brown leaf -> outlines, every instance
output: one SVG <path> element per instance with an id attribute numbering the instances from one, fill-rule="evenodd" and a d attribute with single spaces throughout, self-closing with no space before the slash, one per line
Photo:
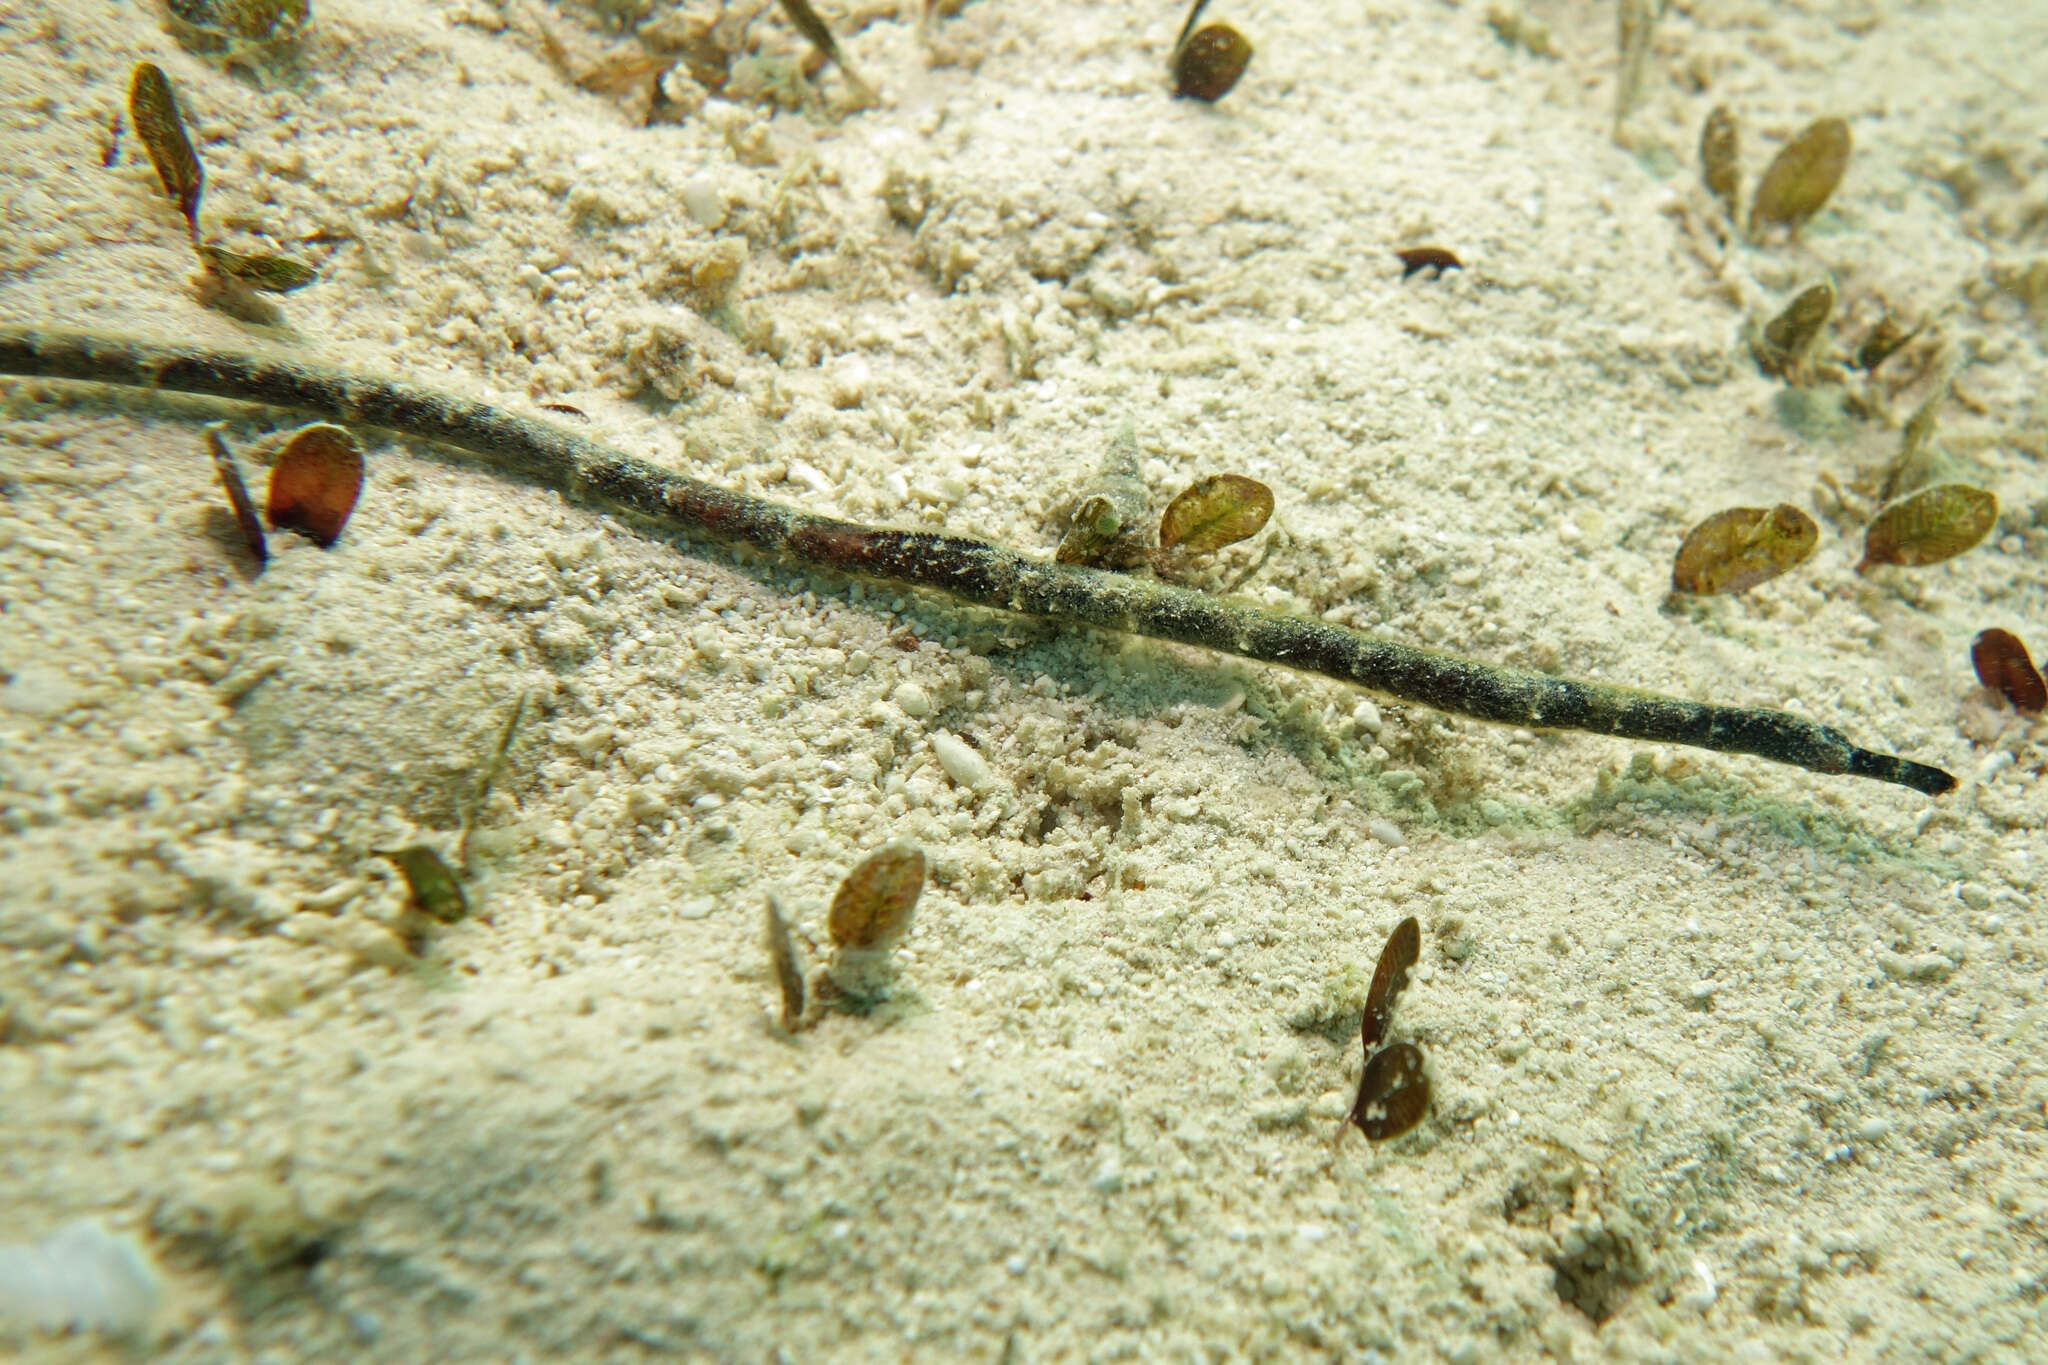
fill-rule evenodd
<path id="1" fill-rule="evenodd" d="M 1873 565 L 1924 566 L 1952 558 L 1982 542 L 1996 523 L 1999 511 L 1996 496 L 1987 490 L 1960 483 L 1942 483 L 1923 488 L 1881 509 L 1866 531 L 1865 554 L 1856 571 L 1863 574 Z"/>
<path id="2" fill-rule="evenodd" d="M 781 1001 L 780 1023 L 785 1031 L 794 1031 L 801 1025 L 805 1006 L 805 984 L 788 928 L 776 896 L 771 892 L 765 896 L 765 939 L 780 991 Z"/>
<path id="3" fill-rule="evenodd" d="M 1748 231 L 1754 236 L 1763 225 L 1784 225 L 1795 230 L 1824 206 L 1843 176 L 1851 151 L 1851 133 L 1845 120 L 1831 116 L 1810 124 L 1778 153 L 1764 173 L 1753 198 Z"/>
<path id="4" fill-rule="evenodd" d="M 1854 361 L 1856 367 L 1872 373 L 1881 366 L 1887 359 L 1920 334 L 1925 325 L 1908 330 L 1892 315 L 1887 312 L 1872 329 L 1858 348 Z"/>
<path id="5" fill-rule="evenodd" d="M 459 879 L 435 849 L 425 845 L 410 845 L 403 848 L 372 851 L 395 865 L 407 881 L 415 907 L 440 922 L 452 924 L 466 917 L 470 908 L 466 894 Z"/>
<path id="6" fill-rule="evenodd" d="M 340 536 L 360 493 L 365 470 L 361 449 L 352 434 L 342 427 L 321 423 L 302 428 L 289 438 L 272 469 L 267 501 L 267 515 L 273 528 L 298 530 L 323 548 L 331 547 Z"/>
<path id="7" fill-rule="evenodd" d="M 1209 553 L 1255 534 L 1264 527 L 1275 505 L 1270 489 L 1258 481 L 1231 473 L 1202 478 L 1174 498 L 1163 513 L 1160 528 L 1161 550 L 1179 549 L 1187 553 Z"/>
<path id="8" fill-rule="evenodd" d="M 1699 151 L 1703 182 L 1713 196 L 1723 205 L 1732 220 L 1738 211 L 1740 175 L 1738 126 L 1732 113 L 1724 106 L 1716 106 L 1709 114 L 1703 126 Z"/>
<path id="9" fill-rule="evenodd" d="M 267 563 L 269 556 L 264 530 L 246 486 L 217 425 L 208 425 L 205 431 L 212 459 L 246 544 L 259 566 Z"/>
<path id="10" fill-rule="evenodd" d="M 317 272 L 313 267 L 287 257 L 268 253 L 242 253 L 210 242 L 198 244 L 195 249 L 208 266 L 220 275 L 250 288 L 269 293 L 288 293 L 307 286 L 317 280 Z"/>
<path id="11" fill-rule="evenodd" d="M 179 209 L 196 236 L 198 210 L 204 186 L 203 170 L 188 136 L 170 84 L 161 69 L 149 62 L 138 62 L 133 70 L 129 91 L 129 115 L 155 169 L 165 193 Z"/>
<path id="12" fill-rule="evenodd" d="M 1418 1049 L 1408 1044 L 1396 1044 L 1374 1055 L 1365 1066 L 1356 1102 L 1349 1117 L 1370 1140 L 1379 1141 L 1396 1137 L 1415 1127 L 1427 1111 L 1431 1087 L 1424 1073 L 1424 1058 Z"/>
<path id="13" fill-rule="evenodd" d="M 1175 50 L 1171 61 L 1176 96 L 1214 103 L 1229 92 L 1240 78 L 1252 55 L 1252 45 L 1243 35 L 1228 25 L 1219 23 L 1206 26 L 1189 35 Z"/>
<path id="14" fill-rule="evenodd" d="M 1677 592 L 1708 595 L 1744 591 L 1778 576 L 1807 559 L 1817 546 L 1818 527 L 1806 513 L 1786 503 L 1770 509 L 1739 507 L 1717 513 L 1693 528 L 1680 548 L 1673 567 L 1673 586 Z"/>
<path id="15" fill-rule="evenodd" d="M 1397 249 L 1394 253 L 1403 265 L 1402 279 L 1405 280 L 1426 269 L 1432 272 L 1430 278 L 1439 278 L 1446 269 L 1464 269 L 1461 259 L 1448 249 L 1432 246 Z"/>
<path id="16" fill-rule="evenodd" d="M 927 860 L 915 845 L 892 843 L 872 854 L 852 870 L 837 890 L 828 915 L 828 932 L 838 947 L 859 951 L 890 947 L 907 929 L 927 876 Z"/>
<path id="17" fill-rule="evenodd" d="M 1837 296 L 1833 283 L 1822 281 L 1803 290 L 1777 315 L 1764 326 L 1759 343 L 1754 348 L 1761 368 L 1768 374 L 1795 376 L 1803 369 L 1803 362 L 1833 313 Z"/>
<path id="18" fill-rule="evenodd" d="M 1418 921 L 1412 916 L 1400 922 L 1390 936 L 1379 959 L 1364 1009 L 1361 1028 L 1364 1046 L 1368 1055 L 1383 1040 L 1394 1001 L 1406 983 L 1407 975 L 1419 957 L 1420 939 Z"/>
<path id="19" fill-rule="evenodd" d="M 2038 714 L 2048 707 L 2048 686 L 2032 661 L 2025 646 L 2016 635 L 1998 627 L 1981 632 L 1972 644 L 1972 662 L 1983 687 L 1999 693 L 2019 711 Z"/>

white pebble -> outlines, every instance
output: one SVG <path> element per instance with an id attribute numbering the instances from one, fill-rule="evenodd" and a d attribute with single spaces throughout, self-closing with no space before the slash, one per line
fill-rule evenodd
<path id="1" fill-rule="evenodd" d="M 974 748 L 955 736 L 945 731 L 935 731 L 931 736 L 931 746 L 942 768 L 955 784 L 978 791 L 995 785 L 994 775 L 986 762 Z"/>
<path id="2" fill-rule="evenodd" d="M 1886 1119 L 1874 1116 L 1862 1120 L 1857 1129 L 1858 1138 L 1866 1142 L 1877 1142 L 1888 1134 L 1891 1125 Z"/>
<path id="3" fill-rule="evenodd" d="M 1383 727 L 1383 719 L 1379 708 L 1369 698 L 1358 701 L 1352 713 L 1352 719 L 1359 729 L 1375 736 L 1379 734 Z"/>
<path id="4" fill-rule="evenodd" d="M 1977 779 L 1980 784 L 1988 783 L 2007 767 L 2013 766 L 2016 760 L 2013 752 L 2002 750 L 1989 755 L 1979 766 L 1977 772 Z"/>
<path id="5" fill-rule="evenodd" d="M 846 409 L 859 406 L 870 396 L 873 386 L 872 374 L 866 363 L 857 357 L 848 357 L 836 362 L 827 369 L 825 377 L 828 398 L 835 409 Z"/>
<path id="6" fill-rule="evenodd" d="M 1378 841 L 1391 847 L 1399 847 L 1405 845 L 1405 839 L 1398 827 L 1391 822 L 1383 819 L 1373 819 L 1367 822 L 1368 832 Z"/>
<path id="7" fill-rule="evenodd" d="M 724 197 L 715 177 L 709 174 L 699 174 L 686 181 L 681 190 L 681 195 L 685 209 L 698 225 L 707 229 L 715 229 L 725 220 L 727 210 Z"/>
<path id="8" fill-rule="evenodd" d="M 0 1245 L 0 1322 L 47 1329 L 97 1329 L 112 1332 L 130 1332 L 144 1325 L 162 1297 L 162 1281 L 147 1253 L 131 1235 L 115 1235 L 94 1219 L 70 1224 L 37 1244 Z"/>
<path id="9" fill-rule="evenodd" d="M 894 689 L 891 699 L 896 706 L 909 716 L 921 718 L 929 715 L 933 709 L 929 694 L 916 682 L 904 682 Z"/>
<path id="10" fill-rule="evenodd" d="M 1707 980 L 1697 980 L 1690 987 L 1690 998 L 1697 1004 L 1703 1005 L 1712 1001 L 1719 989 L 1718 983 Z"/>
<path id="11" fill-rule="evenodd" d="M 79 699 L 80 692 L 62 672 L 52 668 L 31 666 L 20 669 L 0 691 L 0 703 L 13 711 L 38 719 L 52 719 L 73 707 Z"/>

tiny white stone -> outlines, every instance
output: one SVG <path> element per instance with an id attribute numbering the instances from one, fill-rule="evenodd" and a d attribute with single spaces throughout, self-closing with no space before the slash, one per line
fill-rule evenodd
<path id="1" fill-rule="evenodd" d="M 698 225 L 707 229 L 715 229 L 725 220 L 727 210 L 724 198 L 715 176 L 701 173 L 688 179 L 680 190 L 685 209 Z"/>
<path id="2" fill-rule="evenodd" d="M 909 716 L 920 718 L 930 715 L 932 708 L 930 697 L 920 685 L 914 682 L 904 682 L 894 689 L 891 699 L 896 706 Z M 941 761 L 951 774 L 952 768 L 941 753 Z"/>
<path id="3" fill-rule="evenodd" d="M 960 739 L 945 731 L 935 731 L 931 736 L 931 746 L 942 768 L 956 785 L 980 791 L 994 785 L 994 775 L 986 762 L 975 749 Z"/>
<path id="4" fill-rule="evenodd" d="M 31 666 L 18 670 L 4 688 L 0 688 L 0 703 L 12 710 L 36 719 L 52 719 L 70 709 L 79 702 L 80 692 L 61 671 L 53 668 Z"/>
<path id="5" fill-rule="evenodd" d="M 1383 728 L 1383 719 L 1379 708 L 1370 699 L 1363 699 L 1354 707 L 1352 718 L 1358 727 L 1365 732 L 1377 736 Z"/>
<path id="6" fill-rule="evenodd" d="M 801 460 L 792 460 L 788 466 L 788 475 L 790 479 L 804 483 L 820 496 L 829 497 L 836 493 L 836 486 L 830 478 L 817 468 Z"/>
<path id="7" fill-rule="evenodd" d="M 870 395 L 873 385 L 872 373 L 864 361 L 857 357 L 847 357 L 827 368 L 825 377 L 828 399 L 836 409 L 846 409 L 859 406 Z"/>
<path id="8" fill-rule="evenodd" d="M 1866 1142 L 1876 1142 L 1888 1134 L 1890 1126 L 1888 1121 L 1880 1117 L 1873 1116 L 1862 1120 L 1857 1129 L 1858 1138 Z"/>
<path id="9" fill-rule="evenodd" d="M 1405 839 L 1398 827 L 1391 822 L 1383 819 L 1373 819 L 1368 822 L 1367 830 L 1378 841 L 1391 847 L 1399 847 L 1405 845 Z"/>
<path id="10" fill-rule="evenodd" d="M 1699 980 L 1691 984 L 1690 991 L 1691 998 L 1697 1003 L 1705 1003 L 1710 1001 L 1718 991 L 1719 987 L 1717 983 L 1706 980 Z"/>

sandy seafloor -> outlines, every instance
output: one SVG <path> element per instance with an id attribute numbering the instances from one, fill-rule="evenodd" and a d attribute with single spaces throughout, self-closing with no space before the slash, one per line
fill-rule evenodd
<path id="1" fill-rule="evenodd" d="M 135 1238 L 162 1270 L 164 1303 L 139 1334 L 51 1336 L 0 1324 L 0 1357 L 60 1361 L 2038 1360 L 2048 1355 L 2048 1046 L 2041 740 L 1975 685 L 1967 645 L 1994 623 L 2048 645 L 2043 331 L 2012 283 L 2048 254 L 2048 11 L 2018 3 L 1675 3 L 1618 147 L 1611 8 L 1536 0 L 1553 55 L 1504 46 L 1475 2 L 1217 0 L 1258 49 L 1243 84 L 1214 109 L 1166 98 L 1174 5 L 975 0 L 919 37 L 911 0 L 822 5 L 883 102 L 861 111 L 829 72 L 807 112 L 734 91 L 644 127 L 645 97 L 577 90 L 536 36 L 548 24 L 576 70 L 639 51 L 631 5 L 321 0 L 296 68 L 258 78 L 179 48 L 144 3 L 0 3 L 0 318 L 249 347 L 426 382 L 525 412 L 571 403 L 588 435 L 752 492 L 862 519 L 969 532 L 1049 554 L 1063 506 L 1128 422 L 1159 500 L 1206 472 L 1243 472 L 1276 490 L 1273 554 L 1242 591 L 1260 602 L 1503 662 L 1810 715 L 1962 776 L 1945 799 L 1738 758 L 1464 723 L 1284 670 L 948 605 L 678 542 L 483 467 L 373 436 L 366 495 L 333 551 L 287 536 L 260 577 L 238 551 L 199 433 L 214 408 L 8 383 L 0 409 L 0 1242 L 32 1243 L 83 1217 Z M 844 871 L 885 839 L 915 839 L 935 865 L 887 1007 L 781 1033 L 760 915 L 772 887 L 813 946 Z M 130 136 L 105 169 L 106 130 L 138 58 L 168 72 L 199 135 L 209 231 L 348 237 L 268 327 L 202 305 L 181 224 Z M 1989 542 L 1945 566 L 1854 574 L 1864 509 L 1941 344 L 1971 351 L 1937 439 L 2004 507 Z M 1802 123 L 1843 114 L 1857 143 L 1843 188 L 1797 243 L 1724 246 L 1692 165 L 1698 126 L 1716 102 L 1742 119 L 1747 182 Z M 1760 375 L 1740 325 L 1830 271 L 1850 317 L 1828 347 L 1851 348 L 1884 304 L 1937 328 L 1887 366 L 1878 415 Z M 1424 959 L 1393 1026 L 1428 1055 L 1433 1111 L 1397 1142 L 1330 1141 L 1358 1078 L 1361 989 L 1387 931 L 1418 916 Z M 370 849 L 453 830 L 478 759 L 522 690 L 536 701 L 474 840 L 476 915 L 406 955 L 403 886 Z M 1671 557 L 1686 528 L 1721 507 L 1787 500 L 1817 514 L 1822 546 L 1803 569 L 1738 598 L 1667 603 Z M 788 72 L 805 47 L 772 9 L 748 30 L 752 75 Z M 932 752 L 940 731 L 976 746 L 995 780 L 962 790 Z M 1392 247 L 1449 246 L 1467 269 L 1403 281 Z M 239 450 L 290 419 L 242 409 L 228 434 Z M 1226 550 L 1197 578 L 1218 587 L 1264 550 Z"/>

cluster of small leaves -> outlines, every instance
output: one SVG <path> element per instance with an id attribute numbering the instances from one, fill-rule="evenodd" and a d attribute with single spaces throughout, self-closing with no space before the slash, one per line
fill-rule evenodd
<path id="1" fill-rule="evenodd" d="M 1840 117 L 1826 117 L 1809 124 L 1778 152 L 1764 172 L 1752 199 L 1747 231 L 1753 238 L 1769 227 L 1783 226 L 1794 233 L 1824 206 L 1842 180 L 1853 146 L 1849 125 Z M 1733 219 L 1740 194 L 1739 130 L 1735 116 L 1724 106 L 1715 106 L 1703 125 L 1699 151 L 1703 183 Z"/>
<path id="2" fill-rule="evenodd" d="M 1133 569 L 1149 564 L 1163 570 L 1188 557 L 1210 554 L 1257 534 L 1266 526 L 1275 507 L 1269 486 L 1240 474 L 1215 474 L 1199 479 L 1172 499 L 1159 519 L 1155 535 L 1149 522 L 1146 489 L 1138 473 L 1136 436 L 1127 427 L 1115 440 L 1102 473 L 1082 491 L 1054 557 L 1060 563 L 1110 569 Z"/>
<path id="3" fill-rule="evenodd" d="M 835 952 L 818 999 L 858 1004 L 878 998 L 893 969 L 888 954 L 907 932 L 928 874 L 928 860 L 919 848 L 907 842 L 891 842 L 864 859 L 849 872 L 835 892 L 827 917 L 827 931 Z M 807 991 L 803 967 L 779 899 L 771 892 L 765 901 L 765 942 L 780 994 L 780 1024 L 785 1031 L 797 1031 L 813 1021 L 806 1009 Z"/>
<path id="4" fill-rule="evenodd" d="M 271 471 L 265 510 L 272 530 L 296 530 L 323 548 L 330 548 L 338 539 L 360 495 L 365 472 L 361 446 L 345 428 L 317 422 L 297 430 L 286 439 Z M 220 433 L 219 423 L 206 428 L 211 457 L 247 546 L 260 567 L 269 560 L 268 540 L 242 477 Z"/>
<path id="5" fill-rule="evenodd" d="M 1195 0 L 1171 53 L 1170 66 L 1176 96 L 1212 103 L 1219 100 L 1235 86 L 1249 62 L 1253 49 L 1248 39 L 1230 25 L 1217 23 L 1195 28 L 1196 23 L 1209 0 Z"/>
<path id="6" fill-rule="evenodd" d="M 1771 580 L 1808 559 L 1817 545 L 1817 527 L 1805 513 L 1785 503 L 1772 509 L 1736 508 L 1717 513 L 1690 530 L 1674 561 L 1673 588 L 1680 593 L 1708 595 L 1741 592 Z M 1953 481 L 1922 487 L 1883 506 L 1866 528 L 1864 554 L 1855 571 L 1862 574 L 1877 566 L 1922 567 L 1950 560 L 1981 543 L 1995 526 L 2000 512 L 1995 494 L 1985 489 Z"/>
<path id="7" fill-rule="evenodd" d="M 1396 926 L 1379 958 L 1360 1024 L 1365 1060 L 1358 1094 L 1346 1122 L 1356 1125 L 1371 1141 L 1395 1138 L 1415 1127 L 1427 1111 L 1431 1091 L 1420 1050 L 1402 1042 L 1375 1051 L 1386 1037 L 1395 1000 L 1420 954 L 1419 922 L 1411 916 Z"/>
<path id="8" fill-rule="evenodd" d="M 160 68 L 147 61 L 136 64 L 131 77 L 128 104 L 129 117 L 149 156 L 166 195 L 185 217 L 194 251 L 209 272 L 231 295 L 245 297 L 248 290 L 286 294 L 315 282 L 318 273 L 313 267 L 276 253 L 236 251 L 203 238 L 198 217 L 206 179 L 170 83 Z"/>

